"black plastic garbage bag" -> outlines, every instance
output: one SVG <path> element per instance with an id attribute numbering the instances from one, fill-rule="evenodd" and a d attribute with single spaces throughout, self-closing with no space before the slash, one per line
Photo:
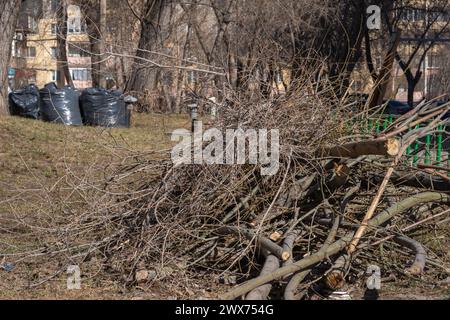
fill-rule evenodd
<path id="1" fill-rule="evenodd" d="M 10 93 L 9 96 L 9 107 L 11 115 L 19 116 L 29 118 L 35 119 L 39 119 L 40 103 L 39 88 L 32 84 L 23 88 Z"/>
<path id="2" fill-rule="evenodd" d="M 81 106 L 84 123 L 88 125 L 110 127 L 130 127 L 130 122 L 131 114 L 127 107 L 126 103 L 121 92 L 112 90 L 108 90 L 101 88 L 90 88 L 84 90 L 81 95 Z"/>
<path id="3" fill-rule="evenodd" d="M 384 111 L 385 114 L 397 115 L 401 115 L 405 114 L 411 110 L 413 109 L 407 103 L 395 100 L 390 100 L 387 102 L 387 106 Z"/>
<path id="4" fill-rule="evenodd" d="M 58 88 L 54 83 L 50 83 L 40 90 L 41 104 L 41 116 L 44 121 L 66 124 L 67 125 L 82 125 L 82 120 L 79 102 L 79 93 L 73 88 L 66 86 L 62 88 Z"/>

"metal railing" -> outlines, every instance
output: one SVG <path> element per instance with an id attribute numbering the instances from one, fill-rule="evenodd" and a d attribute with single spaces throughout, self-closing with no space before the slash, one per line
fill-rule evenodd
<path id="1" fill-rule="evenodd" d="M 404 156 L 404 164 L 416 167 L 421 164 L 439 167 L 446 167 L 447 170 L 442 169 L 450 178 L 450 173 L 448 169 L 450 166 L 450 137 L 449 133 L 450 125 L 439 125 L 433 132 L 423 137 L 418 139 L 408 147 Z M 366 135 L 372 135 L 381 133 L 390 127 L 394 122 L 398 116 L 392 115 L 378 115 L 380 116 L 363 119 L 353 118 L 347 125 L 351 127 L 351 131 Z M 420 129 L 420 125 L 415 128 L 410 130 Z"/>

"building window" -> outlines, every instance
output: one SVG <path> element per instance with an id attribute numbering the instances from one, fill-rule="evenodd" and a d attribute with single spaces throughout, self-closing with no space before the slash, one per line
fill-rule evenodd
<path id="1" fill-rule="evenodd" d="M 415 20 L 413 21 L 421 21 L 425 20 L 426 12 L 425 10 L 421 9 L 418 9 L 414 10 L 414 18 Z"/>
<path id="2" fill-rule="evenodd" d="M 20 57 L 24 57 L 24 48 L 22 47 L 16 46 L 15 50 L 16 52 L 16 56 L 22 58 Z"/>
<path id="3" fill-rule="evenodd" d="M 427 67 L 430 69 L 439 69 L 440 65 L 441 65 L 439 57 L 437 54 L 430 54 L 428 57 L 428 63 Z"/>
<path id="4" fill-rule="evenodd" d="M 36 82 L 36 75 L 30 75 L 28 78 L 29 85 L 30 84 L 35 84 Z"/>
<path id="5" fill-rule="evenodd" d="M 69 43 L 68 46 L 68 56 L 71 57 L 89 57 L 90 49 L 90 44 L 88 43 Z"/>
<path id="6" fill-rule="evenodd" d="M 51 71 L 52 75 L 52 80 L 50 81 L 56 82 L 54 81 L 59 81 L 60 79 L 60 72 L 55 70 L 53 70 Z"/>
<path id="7" fill-rule="evenodd" d="M 448 22 L 450 19 L 450 14 L 449 10 L 445 10 L 445 12 L 442 12 L 438 19 L 439 21 L 443 21 Z"/>
<path id="8" fill-rule="evenodd" d="M 88 69 L 86 68 L 79 68 L 75 69 L 70 69 L 70 72 L 72 80 L 77 81 L 86 81 L 91 80 L 91 75 Z"/>
<path id="9" fill-rule="evenodd" d="M 57 48 L 55 47 L 51 47 L 51 55 L 52 59 L 56 59 L 57 57 Z"/>
<path id="10" fill-rule="evenodd" d="M 80 7 L 75 5 L 71 5 L 69 6 L 68 7 L 68 14 L 67 23 L 68 33 L 71 34 L 77 34 L 85 32 L 86 28 L 85 27 L 85 22 L 80 18 L 82 17 Z"/>
<path id="11" fill-rule="evenodd" d="M 27 47 L 27 57 L 32 58 L 36 57 L 36 48 L 34 47 Z"/>
<path id="12" fill-rule="evenodd" d="M 447 11 L 447 10 L 442 11 L 436 10 L 430 10 L 428 13 L 428 19 L 432 21 L 447 21 L 446 15 L 448 14 Z"/>
<path id="13" fill-rule="evenodd" d="M 14 56 L 19 58 L 22 57 L 23 57 L 23 51 L 22 47 L 18 46 L 15 42 L 14 45 L 15 43 L 14 48 Z"/>
<path id="14" fill-rule="evenodd" d="M 402 20 L 409 22 L 417 22 L 425 20 L 425 18 L 427 14 L 426 10 L 421 8 L 404 8 L 402 11 Z"/>
<path id="15" fill-rule="evenodd" d="M 84 22 L 81 22 L 79 19 L 75 21 L 76 22 L 68 20 L 68 34 L 76 34 L 85 33 L 86 29 L 86 26 Z"/>
<path id="16" fill-rule="evenodd" d="M 58 24 L 51 24 L 51 33 L 52 35 L 56 35 L 57 33 L 57 28 L 58 30 L 57 25 Z"/>
<path id="17" fill-rule="evenodd" d="M 28 16 L 28 22 L 27 20 L 28 28 L 29 30 L 33 31 L 33 32 L 37 30 L 37 23 L 35 18 L 31 16 Z"/>

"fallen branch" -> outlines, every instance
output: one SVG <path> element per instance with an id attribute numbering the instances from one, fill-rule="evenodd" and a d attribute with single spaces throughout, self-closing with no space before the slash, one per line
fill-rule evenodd
<path id="1" fill-rule="evenodd" d="M 247 297 L 246 295 L 246 300 L 266 300 L 271 290 L 272 286 L 270 283 L 267 283 L 254 289 L 248 293 Z M 279 260 L 276 256 L 272 255 L 268 255 L 265 262 L 261 272 L 260 275 L 263 276 L 271 273 L 278 269 L 280 265 Z"/>
<path id="2" fill-rule="evenodd" d="M 295 241 L 297 238 L 299 234 L 299 231 L 297 230 L 294 231 L 289 233 L 284 240 L 283 245 L 283 251 L 288 252 L 289 254 L 289 258 L 285 261 L 284 261 L 283 265 L 287 265 L 291 263 L 293 263 L 293 256 L 292 254 L 294 246 Z"/>
<path id="3" fill-rule="evenodd" d="M 429 169 L 440 170 L 448 172 L 450 172 L 450 167 L 442 167 L 433 165 L 419 164 L 416 166 L 420 169 Z"/>
<path id="4" fill-rule="evenodd" d="M 411 267 L 410 266 L 406 271 L 413 275 L 419 275 L 423 273 L 425 266 L 427 258 L 427 254 L 423 246 L 417 241 L 408 237 L 404 236 L 399 236 L 394 238 L 395 241 L 401 245 L 406 247 L 414 251 L 415 255 L 415 260 Z"/>
<path id="5" fill-rule="evenodd" d="M 348 158 L 357 158 L 364 155 L 376 155 L 393 157 L 399 154 L 400 148 L 400 141 L 394 138 L 390 138 L 385 140 L 373 140 L 354 142 L 338 146 L 327 148 L 323 148 L 318 152 L 318 156 L 325 157 Z"/>
<path id="6" fill-rule="evenodd" d="M 227 300 L 235 299 L 240 296 L 250 291 L 254 288 L 275 280 L 280 279 L 289 273 L 293 273 L 302 270 L 320 262 L 328 256 L 336 254 L 347 246 L 352 239 L 353 233 L 351 233 L 329 246 L 325 252 L 318 252 L 290 265 L 280 268 L 270 274 L 258 277 L 248 281 L 236 287 L 221 297 L 222 299 Z"/>
<path id="7" fill-rule="evenodd" d="M 378 205 L 392 175 L 394 171 L 394 166 L 397 159 L 395 159 L 393 165 L 388 169 L 385 177 L 378 190 L 376 195 L 372 201 L 372 202 L 362 221 L 361 225 L 356 232 L 354 237 L 352 241 L 347 250 L 347 254 L 351 255 L 355 251 L 358 244 L 361 238 L 367 229 L 369 220 L 371 219 Z"/>
<path id="8" fill-rule="evenodd" d="M 421 169 L 425 172 L 431 175 L 439 176 L 441 178 L 446 181 L 448 182 L 446 183 L 450 183 L 450 178 L 446 176 L 447 175 L 441 173 L 436 170 L 430 169 Z"/>
<path id="9" fill-rule="evenodd" d="M 257 236 L 254 232 L 247 229 L 229 226 L 225 226 L 220 228 L 217 232 L 220 234 L 226 234 L 233 233 L 237 235 L 241 235 L 245 236 L 249 240 L 256 240 L 256 243 L 261 249 L 269 251 L 272 254 L 283 261 L 287 261 L 290 256 L 289 252 L 283 250 L 283 248 L 271 241 L 271 240 L 261 236 Z"/>
<path id="10" fill-rule="evenodd" d="M 311 271 L 311 269 L 306 269 L 306 270 L 296 273 L 291 279 L 288 283 L 285 289 L 284 295 L 284 299 L 287 300 L 299 300 L 297 297 L 296 293 L 297 289 L 300 284 L 304 279 Z"/>
<path id="11" fill-rule="evenodd" d="M 226 223 L 230 221 L 236 214 L 241 208 L 248 204 L 248 203 L 260 190 L 260 186 L 258 185 L 252 189 L 250 193 L 237 204 L 222 220 L 222 223 Z"/>
<path id="12" fill-rule="evenodd" d="M 347 250 L 347 252 L 350 256 L 355 250 L 361 238 L 365 232 L 367 228 L 367 223 L 373 216 L 377 207 L 393 173 L 402 155 L 406 150 L 409 145 L 417 138 L 413 136 L 406 140 L 402 148 L 399 149 L 391 165 L 388 169 L 384 178 L 378 190 L 376 195 L 373 199 L 369 208 L 366 213 L 360 226 L 356 232 L 354 237 L 352 241 Z"/>
<path id="13" fill-rule="evenodd" d="M 310 273 L 311 269 L 307 269 L 296 274 L 292 277 L 285 289 L 284 296 L 284 300 L 296 300 L 296 292 L 299 285 L 304 278 Z M 319 252 L 325 252 L 335 239 L 339 226 L 339 220 L 340 222 L 339 216 L 334 219 L 333 225 L 328 236 Z"/>
<path id="14" fill-rule="evenodd" d="M 335 290 L 339 289 L 344 285 L 345 281 L 345 274 L 350 264 L 350 258 L 348 255 L 344 254 L 337 259 L 334 264 L 330 271 L 325 276 L 325 283 L 330 289 Z M 351 198 L 355 196 L 356 192 L 358 192 L 361 186 L 361 183 L 359 183 L 351 188 L 346 194 L 340 205 L 341 215 L 345 215 L 346 208 Z"/>
<path id="15" fill-rule="evenodd" d="M 282 267 L 270 274 L 264 275 L 248 281 L 236 287 L 224 294 L 221 298 L 225 300 L 231 300 L 243 295 L 255 288 L 264 284 L 283 277 L 288 274 L 303 270 L 311 266 L 320 262 L 327 257 L 336 254 L 348 246 L 354 235 L 352 231 L 339 240 L 330 245 L 325 251 L 320 251 L 290 265 Z M 450 195 L 442 193 L 428 192 L 423 192 L 425 193 L 418 194 L 406 199 L 385 210 L 367 223 L 368 228 L 375 228 L 383 224 L 391 219 L 396 215 L 401 213 L 419 204 L 429 202 L 435 202 L 448 203 L 450 200 Z"/>
<path id="16" fill-rule="evenodd" d="M 325 284 L 329 289 L 334 290 L 340 289 L 344 286 L 345 282 L 345 275 L 350 265 L 350 255 L 344 254 L 337 259 L 333 265 L 332 269 L 326 274 L 325 279 Z"/>
<path id="17" fill-rule="evenodd" d="M 412 230 L 418 226 L 419 226 L 427 222 L 437 218 L 444 215 L 448 214 L 450 212 L 450 208 L 449 210 L 446 210 L 440 213 L 429 217 L 415 223 L 409 226 L 402 229 L 401 231 L 403 232 L 407 232 Z M 386 241 L 393 239 L 395 236 L 396 235 L 391 235 L 377 241 L 371 244 L 373 246 L 379 245 L 380 244 Z"/>
<path id="18" fill-rule="evenodd" d="M 450 186 L 449 182 L 438 179 L 432 176 L 419 173 L 414 173 L 414 174 L 402 172 L 393 173 L 392 182 L 397 185 L 404 185 L 419 188 L 430 189 L 438 191 L 445 191 L 449 190 Z"/>

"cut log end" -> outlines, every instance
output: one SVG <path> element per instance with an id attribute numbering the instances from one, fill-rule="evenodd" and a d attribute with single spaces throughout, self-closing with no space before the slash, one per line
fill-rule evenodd
<path id="1" fill-rule="evenodd" d="M 416 275 L 417 276 L 422 274 L 424 270 L 422 266 L 418 264 L 415 263 L 410 267 L 405 270 L 405 272 L 412 275 Z"/>
<path id="2" fill-rule="evenodd" d="M 289 252 L 287 251 L 283 251 L 282 256 L 281 254 L 282 261 L 288 261 L 291 256 Z"/>
<path id="3" fill-rule="evenodd" d="M 329 289 L 333 290 L 337 290 L 342 288 L 345 284 L 345 270 L 348 270 L 350 263 L 350 259 L 351 259 L 349 255 L 341 255 L 335 262 L 331 271 L 325 275 L 325 284 Z"/>
<path id="4" fill-rule="evenodd" d="M 398 155 L 400 151 L 400 141 L 394 138 L 390 138 L 392 139 L 388 139 L 385 144 L 387 154 L 393 157 Z"/>
<path id="5" fill-rule="evenodd" d="M 277 242 L 282 236 L 282 234 L 281 233 L 276 231 L 277 232 L 272 233 L 269 238 L 271 240 L 275 242 Z"/>
<path id="6" fill-rule="evenodd" d="M 333 290 L 337 290 L 342 288 L 345 284 L 345 277 L 343 272 L 338 270 L 334 270 L 326 275 L 325 280 L 325 284 L 329 289 Z"/>
<path id="7" fill-rule="evenodd" d="M 393 157 L 398 155 L 400 151 L 401 144 L 399 140 L 395 138 L 390 138 L 388 139 L 381 139 L 369 140 L 347 143 L 347 144 L 320 149 L 317 154 L 323 157 L 350 158 L 356 158 L 365 155 L 374 155 L 389 156 Z"/>

